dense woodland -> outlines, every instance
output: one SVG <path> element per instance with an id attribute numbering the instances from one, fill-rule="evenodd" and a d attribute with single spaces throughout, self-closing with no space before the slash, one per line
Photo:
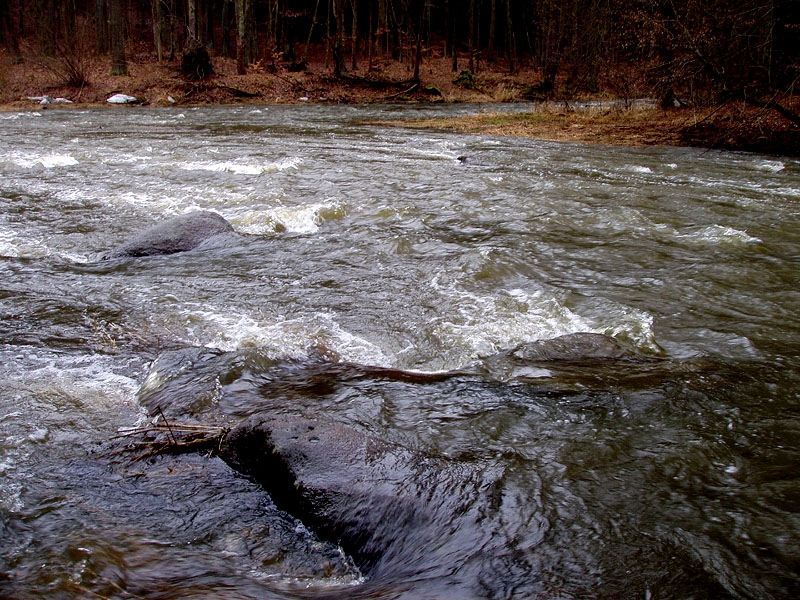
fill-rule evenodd
<path id="1" fill-rule="evenodd" d="M 124 75 L 132 48 L 146 48 L 159 63 L 179 60 L 190 52 L 236 58 L 240 74 L 257 63 L 259 68 L 303 70 L 311 52 L 323 50 L 332 75 L 345 78 L 358 69 L 369 72 L 379 59 L 405 62 L 416 81 L 420 78 L 420 66 L 431 55 L 450 57 L 454 72 L 532 68 L 538 73 L 537 94 L 594 92 L 602 79 L 623 96 L 631 73 L 648 81 L 653 93 L 668 103 L 708 104 L 734 98 L 780 107 L 783 98 L 794 93 L 800 74 L 800 0 L 513 0 L 0 0 L 0 42 L 12 61 L 33 55 L 58 59 L 75 85 L 81 85 L 81 55 L 107 55 L 111 72 Z M 200 79 L 211 73 L 201 62 L 192 66 Z"/>

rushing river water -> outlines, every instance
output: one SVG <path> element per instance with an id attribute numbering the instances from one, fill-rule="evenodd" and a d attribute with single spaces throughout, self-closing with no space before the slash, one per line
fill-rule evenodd
<path id="1" fill-rule="evenodd" d="M 800 588 L 800 164 L 796 159 L 690 149 L 606 147 L 387 128 L 369 120 L 474 112 L 479 107 L 305 107 L 58 110 L 0 113 L 0 596 L 17 598 L 676 598 L 797 598 Z M 191 405 L 193 419 L 230 426 L 259 410 L 341 424 L 450 466 L 421 483 L 433 516 L 424 521 L 382 522 L 383 567 L 372 569 L 309 525 L 278 508 L 259 483 L 204 452 L 132 461 L 111 451 L 116 434 L 147 423 L 154 398 L 167 411 L 171 399 Z M 96 262 L 99 255 L 152 224 L 197 209 L 219 212 L 240 233 L 208 247 L 174 255 Z M 636 360 L 520 360 L 510 349 L 579 332 L 603 333 L 636 350 Z M 352 375 L 359 365 L 454 375 L 436 379 Z"/>

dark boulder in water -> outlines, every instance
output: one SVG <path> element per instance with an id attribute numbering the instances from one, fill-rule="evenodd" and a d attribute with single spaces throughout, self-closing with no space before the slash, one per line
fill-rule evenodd
<path id="1" fill-rule="evenodd" d="M 462 461 L 410 449 L 345 425 L 298 417 L 253 417 L 231 430 L 221 443 L 221 457 L 235 469 L 251 476 L 266 489 L 277 506 L 302 521 L 320 537 L 341 545 L 371 581 L 417 576 L 420 563 L 429 565 L 425 577 L 432 586 L 446 581 L 451 593 L 474 594 L 481 579 L 494 576 L 483 571 L 481 556 L 487 553 L 497 556 L 518 556 L 520 544 L 531 548 L 540 542 L 541 528 L 534 527 L 522 533 L 515 524 L 537 519 L 535 513 L 541 509 L 531 497 L 523 501 L 508 489 L 505 470 L 494 465 Z M 511 513 L 521 510 L 526 514 L 511 518 Z M 443 560 L 426 560 L 435 554 Z"/>
<path id="2" fill-rule="evenodd" d="M 234 233 L 234 229 L 228 221 L 218 214 L 210 211 L 197 211 L 175 217 L 147 229 L 103 256 L 103 260 L 119 258 L 165 255 L 191 250 L 219 235 Z"/>
<path id="3" fill-rule="evenodd" d="M 506 405 L 545 411 L 562 399 L 606 409 L 608 386 L 633 389 L 684 374 L 683 368 L 667 360 L 641 354 L 623 343 L 603 335 L 582 333 L 526 344 L 486 359 L 472 371 L 427 374 L 330 361 L 321 355 L 297 359 L 268 359 L 256 351 L 226 352 L 201 348 L 166 353 L 158 359 L 139 399 L 150 411 L 174 422 L 209 422 L 230 428 L 218 446 L 220 459 L 261 485 L 277 508 L 302 522 L 317 538 L 342 549 L 366 579 L 356 595 L 351 589 L 337 597 L 390 597 L 372 592 L 384 586 L 408 585 L 409 592 L 392 589 L 391 598 L 417 598 L 422 584 L 428 597 L 545 597 L 547 586 L 588 589 L 597 583 L 591 576 L 572 579 L 551 566 L 556 554 L 548 540 L 557 539 L 558 553 L 573 542 L 556 515 L 563 507 L 559 493 L 537 484 L 540 471 L 551 468 L 536 455 L 520 451 L 508 440 L 475 448 L 466 439 L 438 441 L 448 429 L 430 410 L 429 402 L 483 402 L 486 387 L 496 388 L 498 379 L 537 377 L 536 370 L 553 372 L 532 386 L 509 386 L 503 403 L 493 405 L 500 413 Z M 437 428 L 433 443 L 419 442 L 427 436 L 407 435 L 408 427 Z M 471 409 L 450 411 L 444 419 L 471 419 Z M 482 426 L 514 428 L 516 422 L 505 418 Z M 548 430 L 524 429 L 522 435 L 549 435 Z M 558 457 L 545 452 L 542 456 L 557 461 Z"/>
<path id="4" fill-rule="evenodd" d="M 381 557 L 393 543 L 399 543 L 398 534 L 408 524 L 432 523 L 436 508 L 422 501 L 420 492 L 427 487 L 433 488 L 441 480 L 445 465 L 439 460 L 415 454 L 399 446 L 365 434 L 351 427 L 297 417 L 255 417 L 234 428 L 224 439 L 221 446 L 221 457 L 237 470 L 251 476 L 267 490 L 277 506 L 301 520 L 321 537 L 338 542 L 365 570 L 375 570 Z"/>

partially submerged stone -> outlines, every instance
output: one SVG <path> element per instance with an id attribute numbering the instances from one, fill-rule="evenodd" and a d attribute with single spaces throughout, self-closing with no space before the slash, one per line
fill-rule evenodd
<path id="1" fill-rule="evenodd" d="M 216 213 L 208 211 L 198 211 L 175 217 L 148 229 L 103 256 L 102 260 L 130 257 L 137 257 L 172 254 L 193 249 L 213 238 L 222 234 L 234 233 L 234 229 L 226 219 Z"/>

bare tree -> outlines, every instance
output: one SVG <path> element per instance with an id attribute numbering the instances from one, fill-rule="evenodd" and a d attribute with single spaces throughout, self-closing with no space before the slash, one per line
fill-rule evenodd
<path id="1" fill-rule="evenodd" d="M 332 22 L 330 25 L 333 35 L 330 43 L 333 59 L 335 76 L 339 76 L 343 75 L 345 71 L 343 51 L 344 27 L 344 0 L 331 0 L 331 14 Z"/>
<path id="2" fill-rule="evenodd" d="M 247 66 L 256 61 L 256 49 L 255 8 L 255 0 L 236 0 L 237 26 L 237 69 L 240 74 L 246 73 Z"/>
<path id="3" fill-rule="evenodd" d="M 95 0 L 95 13 L 94 17 L 97 42 L 97 49 L 98 53 L 104 55 L 109 53 L 110 49 L 110 39 L 108 17 L 108 9 L 106 0 Z"/>
<path id="4" fill-rule="evenodd" d="M 163 63 L 169 43 L 168 37 L 167 8 L 162 0 L 151 0 L 152 19 L 153 25 L 154 46 L 156 51 L 157 59 L 159 64 Z"/>
<path id="5" fill-rule="evenodd" d="M 128 75 L 127 64 L 125 54 L 124 25 L 122 7 L 122 0 L 108 0 L 110 37 L 111 45 L 111 61 L 112 59 L 111 72 L 112 75 Z"/>
<path id="6" fill-rule="evenodd" d="M 9 53 L 10 57 L 15 61 L 20 60 L 20 53 L 18 31 L 18 27 L 12 18 L 12 14 L 10 10 L 10 2 L 5 0 L 0 2 L 0 40 Z"/>
<path id="7" fill-rule="evenodd" d="M 516 72 L 517 66 L 517 54 L 516 41 L 511 9 L 511 0 L 506 0 L 506 51 L 509 63 L 509 71 L 512 75 Z"/>

